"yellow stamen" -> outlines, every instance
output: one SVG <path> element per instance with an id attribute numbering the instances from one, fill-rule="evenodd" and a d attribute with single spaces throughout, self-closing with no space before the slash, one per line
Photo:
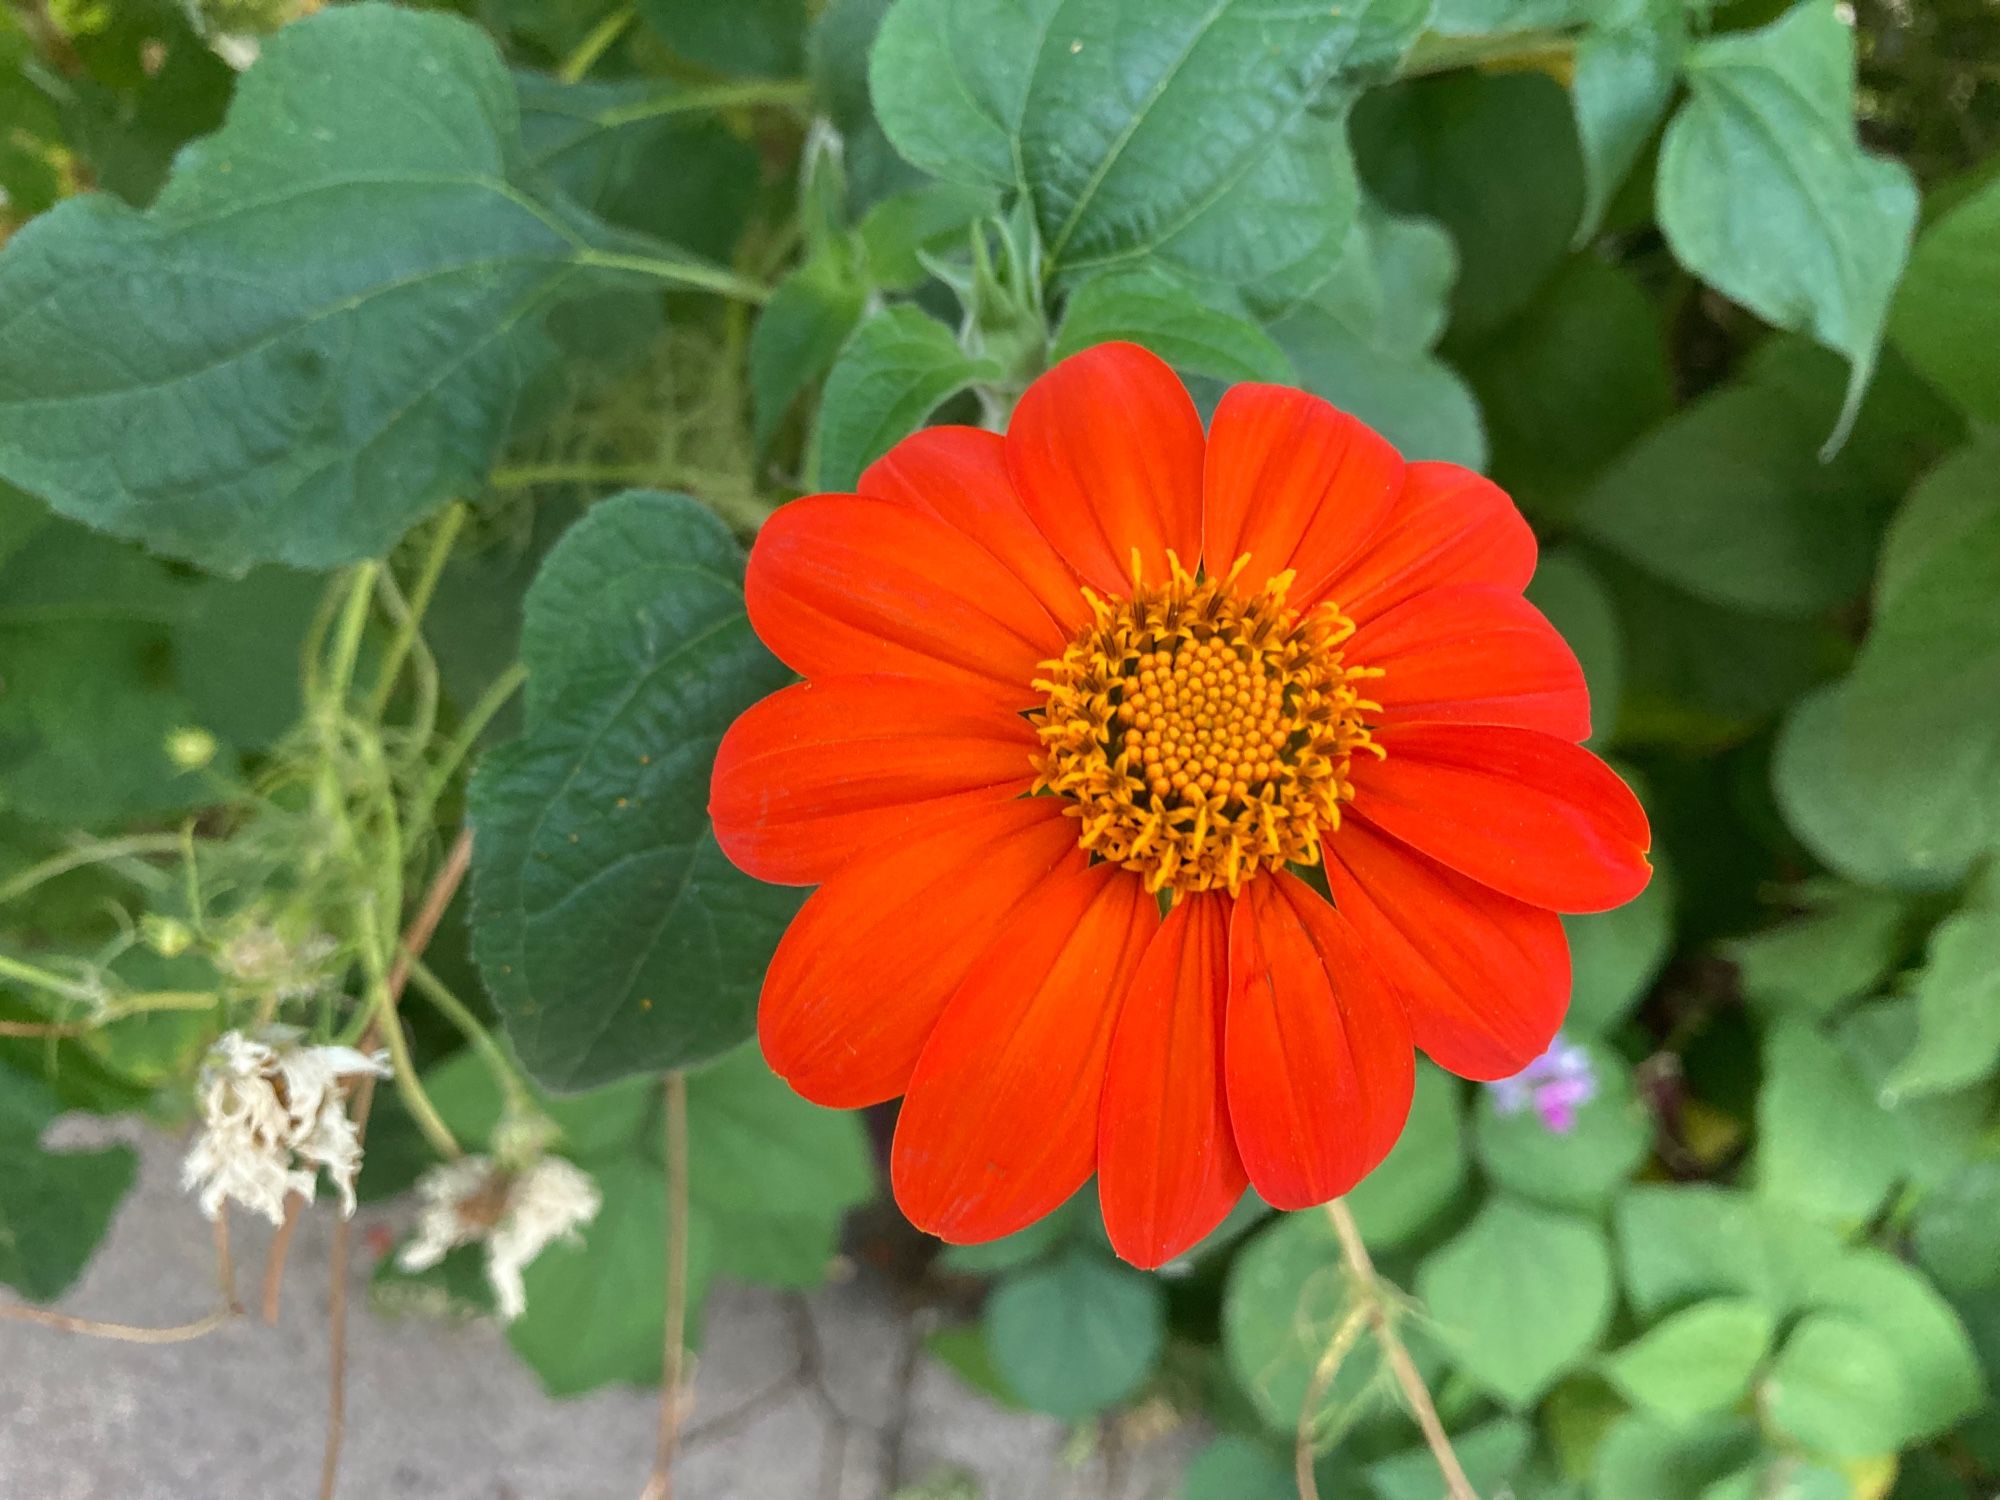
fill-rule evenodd
<path id="1" fill-rule="evenodd" d="M 1323 836 L 1338 828 L 1342 803 L 1352 798 L 1349 770 L 1356 750 L 1382 756 L 1363 718 L 1379 708 L 1359 695 L 1360 685 L 1382 672 L 1346 663 L 1340 648 L 1355 627 L 1332 603 L 1301 612 L 1285 604 L 1293 573 L 1280 573 L 1255 592 L 1241 587 L 1247 555 L 1219 578 L 1197 577 L 1169 552 L 1169 582 L 1147 587 L 1134 549 L 1131 595 L 1103 597 L 1084 591 L 1093 618 L 1033 685 L 1047 700 L 1031 717 L 1041 742 L 1035 787 L 1068 798 L 1082 848 L 1143 876 L 1148 889 L 1172 895 L 1223 887 L 1233 894 L 1259 872 L 1320 862 Z"/>

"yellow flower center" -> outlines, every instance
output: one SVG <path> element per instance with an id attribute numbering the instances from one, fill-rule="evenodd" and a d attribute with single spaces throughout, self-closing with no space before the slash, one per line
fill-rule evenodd
<path id="1" fill-rule="evenodd" d="M 1145 877 L 1147 889 L 1179 894 L 1224 887 L 1233 895 L 1258 872 L 1319 863 L 1324 834 L 1339 827 L 1341 804 L 1353 795 L 1348 773 L 1356 750 L 1381 755 L 1362 717 L 1379 707 L 1359 696 L 1358 683 L 1380 673 L 1346 663 L 1340 647 L 1355 628 L 1331 603 L 1300 612 L 1284 602 L 1293 574 L 1281 573 L 1254 593 L 1238 589 L 1247 556 L 1221 578 L 1193 576 L 1169 553 L 1172 577 L 1164 586 L 1143 586 L 1135 555 L 1133 592 L 1105 599 L 1085 589 L 1094 616 L 1033 685 L 1047 701 L 1030 715 L 1042 743 L 1034 789 L 1066 797 L 1083 849 Z"/>

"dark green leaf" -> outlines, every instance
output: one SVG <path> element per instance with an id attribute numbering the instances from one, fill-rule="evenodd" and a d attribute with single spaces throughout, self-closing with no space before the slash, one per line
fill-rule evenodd
<path id="1" fill-rule="evenodd" d="M 1832 445 L 1844 437 L 1874 367 L 1894 286 L 1907 256 L 1917 213 L 1917 192 L 1906 168 L 1862 152 L 1854 140 L 1854 34 L 1826 0 L 1803 0 L 1782 18 L 1761 30 L 1715 37 L 1691 48 L 1687 65 L 1691 96 L 1668 128 L 1661 151 L 1658 196 L 1660 222 L 1681 264 L 1771 323 L 1803 331 L 1847 357 L 1853 370 Z"/>
<path id="2" fill-rule="evenodd" d="M 37 1082 L 0 1065 L 0 1280 L 34 1301 L 47 1302 L 61 1295 L 80 1273 L 103 1236 L 118 1205 L 133 1183 L 137 1167 L 136 1153 L 122 1144 L 94 1151 L 48 1152 L 39 1147 L 40 1132 L 56 1112 L 56 1102 Z"/>
<path id="3" fill-rule="evenodd" d="M 1294 1500 L 1297 1494 L 1291 1469 L 1265 1446 L 1236 1435 L 1224 1435 L 1211 1442 L 1190 1460 L 1183 1477 L 1179 1500 Z"/>
<path id="4" fill-rule="evenodd" d="M 1339 1245 L 1325 1215 L 1316 1212 L 1283 1215 L 1252 1239 L 1231 1266 L 1224 1293 L 1222 1313 L 1223 1350 L 1232 1374 L 1268 1423 L 1281 1434 L 1295 1431 L 1320 1357 L 1353 1307 Z M 1374 1403 L 1370 1388 L 1377 1361 L 1365 1348 L 1357 1348 L 1344 1362 L 1316 1411 L 1307 1415 L 1315 1426 L 1333 1419 L 1355 1416 L 1357 1407 Z"/>
<path id="5" fill-rule="evenodd" d="M 1720 954 L 1736 965 L 1740 989 L 1747 1000 L 1769 1013 L 1820 1020 L 1847 1002 L 1870 993 L 1901 952 L 1906 905 L 1893 895 L 1826 881 L 1793 889 L 1788 898 L 1804 911 L 1780 925 L 1721 945 Z"/>
<path id="6" fill-rule="evenodd" d="M 2000 179 L 1994 179 L 1926 230 L 1919 240 L 1890 318 L 1891 339 L 1919 370 L 1965 410 L 1987 421 L 2000 420 Z"/>
<path id="7" fill-rule="evenodd" d="M 1913 1228 L 1915 1248 L 1920 1262 L 1941 1284 L 1952 1290 L 1970 1290 L 2000 1282 L 2000 1171 L 2000 1159 L 1970 1162 L 1927 1194 L 1918 1207 Z"/>
<path id="8" fill-rule="evenodd" d="M 964 246 L 969 226 L 997 211 L 997 195 L 987 189 L 951 183 L 935 183 L 887 196 L 872 204 L 855 230 L 868 282 L 884 290 L 914 290 L 931 275 L 923 257 Z"/>
<path id="9" fill-rule="evenodd" d="M 601 503 L 551 554 L 529 595 L 521 656 L 529 671 L 526 734 L 482 761 L 470 792 L 471 821 L 476 830 L 472 917 L 475 955 L 525 1065 L 551 1087 L 573 1088 L 712 1058 L 748 1036 L 763 968 L 798 896 L 749 880 L 723 859 L 705 815 L 714 747 L 735 715 L 788 676 L 755 640 L 743 611 L 740 550 L 719 522 L 686 498 L 635 492 Z"/>
<path id="10" fill-rule="evenodd" d="M 721 73 L 773 77 L 797 77 L 805 67 L 806 0 L 640 0 L 639 11 L 644 20 L 678 56 Z"/>
<path id="11" fill-rule="evenodd" d="M 1532 1446 L 1533 1432 L 1526 1422 L 1504 1416 L 1452 1436 L 1452 1446 L 1477 1494 L 1497 1495 L 1508 1492 Z M 1439 1500 L 1445 1493 L 1436 1456 L 1424 1445 L 1369 1464 L 1366 1479 L 1378 1500 Z"/>
<path id="12" fill-rule="evenodd" d="M 863 469 L 923 423 L 943 401 L 979 381 L 999 379 L 998 365 L 965 355 L 949 329 L 911 304 L 883 309 L 862 323 L 842 348 L 822 394 L 815 444 L 816 486 L 825 490 L 851 491 Z"/>
<path id="13" fill-rule="evenodd" d="M 553 356 L 541 318 L 563 299 L 614 284 L 587 266 L 613 233 L 556 197 L 538 197 L 521 156 L 513 85 L 488 39 L 458 19 L 367 4 L 338 7 L 282 31 L 243 80 L 224 130 L 185 153 L 158 203 L 144 216 L 100 196 L 69 201 L 15 237 L 0 258 L 0 304 L 9 315 L 0 350 L 0 471 L 72 517 L 225 572 L 272 560 L 316 568 L 378 554 L 420 517 L 481 479 L 505 435 L 514 400 Z"/>
<path id="14" fill-rule="evenodd" d="M 1099 343 L 1118 340 L 1140 343 L 1183 371 L 1230 381 L 1259 381 L 1289 385 L 1296 377 L 1289 359 L 1272 338 L 1219 296 L 1205 295 L 1161 267 L 1148 266 L 1110 272 L 1082 283 L 1069 298 L 1051 357 L 1058 360 Z"/>
<path id="15" fill-rule="evenodd" d="M 759 315 L 749 345 L 749 371 L 755 442 L 760 452 L 768 447 L 779 426 L 801 392 L 826 374 L 862 317 L 867 300 L 866 289 L 823 262 L 809 262 L 784 280 Z"/>
<path id="16" fill-rule="evenodd" d="M 1689 1424 L 1668 1423 L 1636 1411 L 1616 1423 L 1605 1435 L 1596 1452 L 1591 1485 L 1592 1500 L 1704 1500 L 1705 1490 L 1759 1453 L 1762 1447 L 1757 1431 L 1749 1422 L 1735 1416 L 1715 1416 Z"/>
<path id="17" fill-rule="evenodd" d="M 1575 652 L 1584 672 L 1591 705 L 1592 734 L 1589 743 L 1600 747 L 1613 738 L 1622 691 L 1623 647 L 1617 620 L 1604 585 L 1584 555 L 1573 548 L 1543 553 L 1528 589 L 1529 600 L 1545 613 Z"/>
<path id="18" fill-rule="evenodd" d="M 1559 1376 L 1581 1364 L 1607 1331 L 1616 1298 L 1609 1247 L 1601 1230 L 1587 1221 L 1497 1196 L 1462 1233 L 1424 1261 L 1416 1286 L 1446 1346 L 1467 1375 L 1510 1407 L 1523 1408 L 1537 1400 Z"/>
<path id="19" fill-rule="evenodd" d="M 1571 949 L 1572 995 L 1566 1026 L 1572 1033 L 1588 1037 L 1607 1034 L 1630 1013 L 1651 987 L 1671 951 L 1674 933 L 1674 883 L 1672 874 L 1656 850 L 1654 876 L 1644 892 L 1624 906 L 1602 914 L 1562 918 Z"/>
<path id="20" fill-rule="evenodd" d="M 1075 1420 L 1101 1411 L 1135 1391 L 1160 1358 L 1165 1336 L 1165 1298 L 1157 1281 L 1080 1247 L 1052 1263 L 1009 1274 L 1000 1284 L 985 1308 L 984 1326 L 995 1369 L 1027 1406 Z"/>

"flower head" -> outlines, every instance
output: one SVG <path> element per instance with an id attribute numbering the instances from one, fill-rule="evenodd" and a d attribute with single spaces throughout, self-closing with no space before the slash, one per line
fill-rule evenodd
<path id="1" fill-rule="evenodd" d="M 909 437 L 861 477 L 858 495 L 814 495 L 787 505 L 761 529 L 745 584 L 752 626 L 805 681 L 756 704 L 732 726 L 719 752 L 710 803 L 720 845 L 738 866 L 767 881 L 818 886 L 783 940 L 764 983 L 759 1034 L 770 1063 L 808 1099 L 853 1107 L 905 1095 L 891 1165 L 898 1201 L 918 1225 L 955 1242 L 999 1237 L 1051 1211 L 1095 1173 L 1112 1243 L 1131 1261 L 1155 1266 L 1203 1237 L 1250 1184 L 1279 1208 L 1338 1197 L 1377 1164 L 1403 1129 L 1418 1048 L 1463 1077 L 1514 1075 L 1546 1049 L 1567 1007 L 1570 966 L 1558 913 L 1603 910 L 1633 898 L 1649 879 L 1647 819 L 1627 787 L 1587 750 L 1588 700 L 1574 654 L 1521 593 L 1536 562 L 1534 537 L 1505 494 L 1448 463 L 1408 463 L 1366 426 L 1302 391 L 1244 384 L 1225 393 L 1207 430 L 1172 370 L 1138 347 L 1110 343 L 1068 359 L 1028 388 L 1005 435 L 941 426 Z"/>
<path id="2" fill-rule="evenodd" d="M 1597 1081 L 1590 1056 L 1582 1047 L 1558 1037 L 1547 1050 L 1516 1074 L 1487 1084 L 1497 1111 L 1504 1115 L 1515 1115 L 1532 1106 L 1548 1131 L 1566 1135 L 1576 1124 L 1578 1110 L 1597 1094 Z"/>
<path id="3" fill-rule="evenodd" d="M 577 1240 L 579 1228 L 595 1218 L 602 1198 L 590 1176 L 562 1157 L 546 1156 L 515 1172 L 484 1156 L 472 1155 L 432 1168 L 417 1185 L 423 1204 L 415 1237 L 399 1252 L 398 1263 L 404 1270 L 422 1270 L 437 1263 L 457 1245 L 485 1242 L 487 1274 L 501 1319 L 511 1322 L 526 1310 L 524 1271 L 556 1238 Z"/>
<path id="4" fill-rule="evenodd" d="M 370 1074 L 387 1077 L 386 1055 L 369 1056 L 346 1046 L 303 1046 L 297 1029 L 273 1025 L 250 1037 L 233 1030 L 217 1040 L 205 1059 L 196 1091 L 203 1127 L 183 1163 L 183 1187 L 198 1192 L 203 1213 L 214 1220 L 230 1198 L 281 1225 L 289 1192 L 313 1200 L 319 1170 L 324 1169 L 340 1193 L 344 1212 L 351 1217 L 355 1207 L 353 1184 L 363 1158 L 358 1133 L 347 1111 L 347 1080 Z"/>

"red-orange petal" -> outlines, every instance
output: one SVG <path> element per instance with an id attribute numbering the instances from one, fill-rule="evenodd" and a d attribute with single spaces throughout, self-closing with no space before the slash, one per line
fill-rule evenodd
<path id="1" fill-rule="evenodd" d="M 1513 1075 L 1547 1050 L 1567 1011 L 1571 985 L 1569 953 L 1561 920 L 1554 913 L 1502 895 L 1351 819 L 1328 842 L 1325 872 L 1335 904 L 1401 999 L 1414 1043 L 1442 1067 L 1463 1077 L 1487 1081 Z"/>
<path id="2" fill-rule="evenodd" d="M 1107 865 L 1065 870 L 1043 884 L 954 995 L 919 1057 L 897 1127 L 890 1169 L 897 1202 L 915 1225 L 952 1243 L 980 1242 L 1010 1233 L 1056 1209 L 1088 1179 L 1095 1159 L 1100 1104 L 1113 1025 L 1141 955 L 1159 922 L 1156 899 L 1131 874 Z"/>
<path id="3" fill-rule="evenodd" d="M 1532 905 L 1573 914 L 1611 909 L 1637 896 L 1650 878 L 1648 821 L 1636 797 L 1611 769 L 1585 749 L 1553 736 L 1516 728 L 1441 724 L 1385 724 L 1375 734 L 1385 758 L 1357 756 L 1353 768 L 1353 815 L 1474 880 Z"/>
<path id="4" fill-rule="evenodd" d="M 996 433 L 972 427 L 940 426 L 914 432 L 863 473 L 857 486 L 861 494 L 896 500 L 928 511 L 964 532 L 1019 577 L 1052 618 L 1067 631 L 1077 630 L 1092 617 L 1076 574 L 1030 518 L 1007 473 L 1005 439 Z"/>
<path id="5" fill-rule="evenodd" d="M 1294 598 L 1315 600 L 1386 520 L 1401 488 L 1404 463 L 1395 449 L 1372 429 L 1319 397 L 1289 387 L 1244 383 L 1226 391 L 1210 423 L 1204 474 L 1203 556 L 1210 574 L 1225 574 L 1240 556 L 1251 557 L 1244 579 L 1252 587 L 1287 569 L 1295 571 Z"/>
<path id="6" fill-rule="evenodd" d="M 1222 1062 L 1228 971 L 1228 899 L 1217 891 L 1187 896 L 1171 911 L 1150 942 L 1116 1021 L 1101 1108 L 1098 1145 L 1099 1193 L 1105 1225 L 1115 1252 L 1138 1267 L 1154 1268 L 1194 1245 L 1226 1216 L 1248 1184 L 1229 1126 Z"/>
<path id="7" fill-rule="evenodd" d="M 894 676 L 830 677 L 794 685 L 765 698 L 737 718 L 721 741 L 711 785 L 710 809 L 719 845 L 734 864 L 759 879 L 784 884 L 815 884 L 884 838 L 960 816 L 968 809 L 1023 796 L 1033 781 L 1034 730 L 1019 716 L 997 709 L 980 689 Z"/>
<path id="8" fill-rule="evenodd" d="M 1569 646 L 1544 616 L 1518 592 L 1490 585 L 1454 585 L 1421 593 L 1363 623 L 1343 649 L 1349 662 L 1384 671 L 1363 685 L 1363 695 L 1382 705 L 1384 719 L 1516 726 L 1582 742 L 1590 733 L 1589 700 L 1581 667 Z"/>
<path id="9" fill-rule="evenodd" d="M 787 503 L 763 524 L 749 560 L 745 591 L 749 617 L 761 640 L 802 676 L 894 673 L 983 687 L 995 701 L 1014 711 L 1032 705 L 1037 697 L 1030 686 L 1040 661 L 1059 653 L 1068 636 L 1009 567 L 951 523 L 901 502 L 854 495 L 814 495 Z"/>
<path id="10" fill-rule="evenodd" d="M 1492 482 L 1469 470 L 1444 462 L 1418 462 L 1406 466 L 1402 487 L 1387 519 L 1359 555 L 1318 596 L 1294 595 L 1294 602 L 1304 606 L 1331 597 L 1357 623 L 1386 610 L 1419 592 L 1452 584 L 1485 584 L 1520 592 L 1533 574 L 1537 553 L 1534 535 L 1510 498 Z"/>
<path id="11" fill-rule="evenodd" d="M 1049 798 L 1011 800 L 891 841 L 856 857 L 809 898 L 782 939 L 763 982 L 759 1034 L 767 1061 L 801 1096 L 830 1107 L 854 1109 L 904 1093 L 924 1044 L 953 993 L 989 949 L 1013 925 L 1017 908 L 1067 864 L 1081 870 L 1088 861 L 1077 843 L 1074 825 Z"/>
<path id="12" fill-rule="evenodd" d="M 1163 360 L 1132 343 L 1106 343 L 1067 358 L 1032 383 L 1019 402 L 1006 434 L 1006 466 L 1030 516 L 1083 580 L 1101 593 L 1129 593 L 1136 550 L 1146 581 L 1165 582 L 1170 548 L 1191 571 L 1200 553 L 1204 437 L 1198 411 L 1183 384 Z"/>
<path id="13" fill-rule="evenodd" d="M 1225 1046 L 1228 1106 L 1238 1149 L 1253 1186 L 1274 1207 L 1291 1210 L 1323 1203 L 1348 1191 L 1386 1156 L 1406 1122 L 1414 1085 L 1414 1059 L 1409 1031 L 1397 1000 L 1343 916 L 1296 877 L 1284 872 L 1251 882 L 1234 905 L 1230 931 L 1230 987 Z"/>

